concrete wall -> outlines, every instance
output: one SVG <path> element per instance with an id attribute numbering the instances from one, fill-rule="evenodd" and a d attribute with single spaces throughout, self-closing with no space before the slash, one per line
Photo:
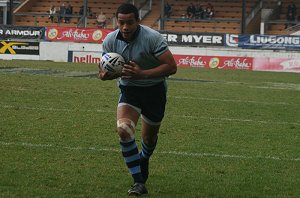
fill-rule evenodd
<path id="1" fill-rule="evenodd" d="M 40 55 L 18 55 L 4 54 L 0 54 L 0 59 L 22 59 L 31 60 L 29 59 L 38 60 L 49 60 L 57 62 L 68 62 L 68 54 L 70 51 L 85 52 L 97 52 L 102 53 L 102 45 L 100 44 L 79 43 L 57 42 L 40 42 Z M 222 48 L 218 47 L 219 48 L 193 47 L 177 47 L 171 46 L 170 49 L 174 54 L 195 55 L 222 56 L 229 56 L 252 57 L 258 57 L 281 58 L 300 58 L 300 53 L 295 51 L 275 50 L 258 50 L 248 49 L 232 48 L 226 47 Z"/>
<path id="2" fill-rule="evenodd" d="M 223 47 L 224 48 L 186 47 L 178 47 L 170 46 L 170 49 L 174 55 L 194 56 L 199 58 L 199 56 L 233 57 L 250 58 L 254 60 L 253 69 L 257 70 L 278 71 L 300 72 L 300 53 L 294 51 L 276 50 L 278 51 L 270 50 L 262 50 L 246 49 Z M 98 63 L 102 54 L 102 44 L 79 43 L 57 42 L 40 42 L 40 49 L 39 51 L 40 55 L 24 55 L 0 54 L 0 59 L 9 59 L 44 60 L 48 60 L 58 62 L 73 62 L 94 63 Z M 277 65 L 268 67 L 267 65 L 274 65 L 273 62 L 278 62 Z M 262 65 L 266 65 L 265 68 L 257 68 Z M 285 67 L 282 69 L 281 70 L 282 65 Z M 285 69 L 284 68 L 289 68 L 289 70 Z"/>

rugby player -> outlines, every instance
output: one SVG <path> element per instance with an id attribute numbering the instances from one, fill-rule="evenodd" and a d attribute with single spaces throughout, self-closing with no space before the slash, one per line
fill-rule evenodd
<path id="1" fill-rule="evenodd" d="M 141 25 L 138 10 L 134 5 L 126 3 L 118 7 L 116 14 L 118 29 L 108 34 L 103 43 L 103 51 L 106 53 L 113 52 L 122 55 L 126 63 L 125 63 L 121 74 L 106 72 L 100 69 L 99 74 L 99 78 L 103 80 L 110 80 L 118 78 L 118 85 L 120 89 L 120 95 L 117 110 L 117 131 L 120 138 L 121 151 L 133 180 L 133 184 L 128 191 L 128 195 L 135 196 L 143 195 L 149 193 L 145 185 L 149 174 L 149 160 L 156 147 L 160 125 L 163 119 L 165 110 L 167 89 L 166 78 L 170 75 L 175 74 L 177 70 L 177 66 L 172 54 L 169 49 L 166 41 L 160 33 L 148 27 Z M 135 139 L 135 133 L 137 122 L 141 116 L 141 152 L 139 152 Z"/>

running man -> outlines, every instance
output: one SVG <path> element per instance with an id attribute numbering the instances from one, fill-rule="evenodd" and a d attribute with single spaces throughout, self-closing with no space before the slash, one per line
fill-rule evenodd
<path id="1" fill-rule="evenodd" d="M 166 91 L 167 93 L 166 78 L 170 75 L 175 74 L 177 70 L 177 66 L 172 54 L 169 49 L 166 41 L 159 32 L 140 24 L 138 9 L 133 4 L 123 4 L 117 9 L 116 16 L 118 29 L 108 34 L 103 43 L 103 50 L 105 53 L 114 52 L 122 55 L 126 63 L 120 75 L 113 74 L 109 72 L 99 71 L 99 78 L 103 80 L 110 80 L 118 78 L 118 85 L 120 89 L 120 95 L 117 110 L 117 131 L 120 138 L 121 151 L 134 183 L 128 191 L 128 195 L 133 196 L 143 195 L 148 193 L 145 184 L 148 178 L 149 172 L 149 160 L 156 147 L 160 125 L 164 116 L 166 101 Z M 135 129 L 140 116 L 141 118 L 141 135 L 142 139 L 141 144 L 141 152 L 139 152 L 135 139 Z"/>

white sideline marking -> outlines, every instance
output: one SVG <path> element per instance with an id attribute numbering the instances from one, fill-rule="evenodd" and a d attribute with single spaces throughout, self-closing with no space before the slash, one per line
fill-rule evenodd
<path id="1" fill-rule="evenodd" d="M 226 102 L 230 102 L 247 103 L 262 104 L 267 105 L 291 105 L 291 104 L 284 102 L 267 102 L 257 101 L 241 100 L 225 99 L 206 98 L 200 97 L 181 96 L 168 96 L 171 98 L 181 99 L 185 99 L 202 100 L 215 101 Z"/>
<path id="2" fill-rule="evenodd" d="M 258 86 L 250 86 L 248 87 L 263 89 L 271 89 L 288 90 L 295 90 L 299 91 L 300 89 L 300 84 L 292 83 L 276 83 L 272 82 L 274 83 L 265 83 L 268 85 L 264 86 L 265 85 Z"/>
<path id="3" fill-rule="evenodd" d="M 283 161 L 300 161 L 300 158 L 283 158 L 272 156 L 253 156 L 233 155 L 226 154 L 206 153 L 193 153 L 189 152 L 171 151 L 158 151 L 155 153 L 159 154 L 172 155 L 180 156 L 195 157 L 205 157 L 226 158 L 247 159 L 265 159 Z M 5 146 L 21 146 L 30 148 L 52 148 L 56 149 L 75 150 L 88 150 L 100 152 L 119 152 L 121 151 L 117 149 L 107 148 L 84 147 L 56 146 L 58 145 L 46 144 L 36 144 L 21 142 L 18 143 L 14 142 L 6 142 L 0 141 L 0 145 Z"/>
<path id="4" fill-rule="evenodd" d="M 6 105 L 0 105 L 0 107 L 8 109 L 20 109 L 35 110 L 52 111 L 56 112 L 54 111 L 61 112 L 59 111 L 70 112 L 78 111 L 85 112 L 92 112 L 109 113 L 113 113 L 116 111 L 103 110 L 97 109 L 93 110 L 85 109 L 75 109 L 59 108 L 54 108 L 38 107 L 39 108 L 35 107 L 18 106 Z"/>
<path id="5" fill-rule="evenodd" d="M 300 125 L 300 123 L 294 122 L 284 122 L 268 121 L 255 120 L 247 119 L 243 119 L 227 118 L 210 117 L 199 116 L 195 116 L 181 115 L 174 115 L 172 116 L 187 118 L 191 118 L 196 119 L 198 118 L 203 119 L 216 120 L 229 121 L 246 122 L 251 122 L 265 124 L 272 124 L 287 125 L 291 124 L 296 125 Z"/>
<path id="6" fill-rule="evenodd" d="M 209 98 L 201 97 L 183 96 L 168 96 L 168 98 L 183 99 L 201 100 L 213 101 L 228 102 L 246 103 L 258 104 L 269 105 L 293 105 L 286 102 L 270 102 L 258 101 L 244 100 L 226 99 Z M 18 87 L 20 88 L 15 88 L 15 90 L 22 91 L 29 91 L 31 89 L 25 89 L 27 88 Z M 56 90 L 57 92 L 62 93 L 67 93 L 68 91 L 63 90 L 59 91 Z M 90 92 L 85 92 L 85 94 L 88 94 Z M 1 86 L 0 89 L 2 88 Z M 10 89 L 11 91 L 11 88 Z"/>
<path id="7" fill-rule="evenodd" d="M 205 157 L 229 158 L 246 159 L 268 159 L 277 160 L 284 161 L 282 160 L 289 161 L 300 161 L 300 158 L 284 158 L 269 156 L 249 156 L 235 155 L 223 154 L 205 153 L 193 153 L 183 152 L 171 151 L 165 152 L 167 151 L 163 151 L 161 152 L 156 152 L 158 153 L 165 154 L 169 154 L 185 156 Z"/>
<path id="8" fill-rule="evenodd" d="M 271 124 L 288 125 L 292 124 L 293 125 L 299 125 L 300 127 L 300 123 L 294 122 L 285 122 L 267 121 L 256 120 L 246 119 L 225 118 L 211 117 L 200 116 L 184 115 L 176 115 L 172 114 L 172 116 L 185 118 L 202 119 L 217 120 L 226 121 L 245 122 L 249 122 L 265 124 Z M 19 106 L 21 107 L 9 105 L 1 105 L 0 103 L 0 108 L 7 108 L 12 109 L 14 108 L 19 109 L 38 110 L 48 111 L 52 111 L 61 112 L 59 111 L 68 112 L 72 112 L 76 111 L 85 112 L 89 112 L 108 113 L 115 113 L 115 111 L 103 110 L 97 109 L 93 110 L 85 109 L 72 109 L 60 108 L 62 109 L 56 108 L 50 108 L 38 107 L 40 108 L 33 107 Z"/>
<path id="9" fill-rule="evenodd" d="M 253 85 L 253 83 L 227 81 L 211 81 L 207 80 L 206 82 L 209 83 L 216 83 L 231 84 L 241 86 L 246 86 L 250 88 L 263 89 L 269 89 L 288 90 L 294 90 L 299 91 L 300 89 L 300 84 L 292 83 L 285 83 L 267 82 L 261 82 L 261 85 Z M 205 81 L 206 80 L 196 79 L 185 79 L 179 80 L 175 78 L 174 77 L 172 82 L 182 83 L 183 82 L 188 82 L 193 83 L 198 82 L 205 82 Z"/>

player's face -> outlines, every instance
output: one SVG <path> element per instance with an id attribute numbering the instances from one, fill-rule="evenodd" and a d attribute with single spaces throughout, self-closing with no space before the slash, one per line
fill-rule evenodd
<path id="1" fill-rule="evenodd" d="M 124 14 L 118 13 L 117 20 L 118 26 L 124 39 L 128 41 L 132 40 L 135 32 L 136 31 L 139 24 L 139 20 L 136 19 L 134 13 Z"/>

